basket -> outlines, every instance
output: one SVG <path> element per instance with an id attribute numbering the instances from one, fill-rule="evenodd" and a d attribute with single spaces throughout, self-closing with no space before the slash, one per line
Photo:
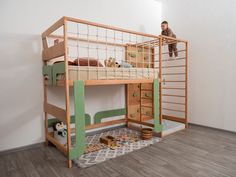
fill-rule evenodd
<path id="1" fill-rule="evenodd" d="M 153 136 L 153 129 L 149 128 L 142 128 L 141 131 L 141 139 L 146 140 L 151 139 Z"/>

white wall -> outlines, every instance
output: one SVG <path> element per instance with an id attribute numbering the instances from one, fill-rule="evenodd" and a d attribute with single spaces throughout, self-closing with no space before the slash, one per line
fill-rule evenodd
<path id="1" fill-rule="evenodd" d="M 153 0 L 94 0 L 70 0 L 66 1 L 58 0 L 24 0 L 20 1 L 16 0 L 0 0 L 0 19 L 1 23 L 0 32 L 0 51 L 1 55 L 0 74 L 0 81 L 1 85 L 0 94 L 0 116 L 1 120 L 0 127 L 0 151 L 44 141 L 43 108 L 42 110 L 43 96 L 41 66 L 41 41 L 40 36 L 43 31 L 62 16 L 70 16 L 125 28 L 138 31 L 154 34 L 160 34 L 159 26 L 161 17 L 161 4 Z M 108 87 L 91 87 L 86 90 L 86 111 L 92 115 L 98 111 L 114 108 L 124 107 L 124 100 L 122 86 L 110 86 Z M 51 91 L 53 100 L 58 102 L 59 105 L 63 105 L 59 98 L 63 98 L 64 94 L 59 88 L 55 93 Z"/>
<path id="2" fill-rule="evenodd" d="M 236 19 L 236 0 L 206 0 L 208 1 L 200 0 L 193 1 L 185 0 L 162 0 L 162 19 L 169 21 L 171 27 L 176 33 L 178 37 L 189 40 L 189 114 L 190 122 L 207 126 L 228 130 L 236 132 L 236 111 L 235 107 L 236 95 L 236 62 L 235 58 L 236 36 Z"/>

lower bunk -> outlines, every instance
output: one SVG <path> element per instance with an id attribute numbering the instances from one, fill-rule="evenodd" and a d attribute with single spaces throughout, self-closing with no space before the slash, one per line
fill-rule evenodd
<path id="1" fill-rule="evenodd" d="M 67 156 L 69 161 L 70 160 L 76 159 L 81 156 L 86 152 L 86 130 L 94 129 L 96 128 L 116 125 L 123 124 L 127 125 L 129 127 L 132 123 L 145 126 L 151 127 L 152 131 L 157 135 L 161 136 L 162 127 L 159 112 L 159 83 L 157 79 L 153 79 L 154 98 L 154 102 L 153 117 L 154 123 L 149 123 L 141 120 L 139 121 L 135 120 L 126 113 L 126 108 L 120 110 L 104 112 L 96 114 L 95 120 L 95 124 L 90 125 L 91 119 L 89 115 L 85 114 L 84 103 L 84 90 L 85 86 L 84 81 L 74 81 L 73 85 L 74 91 L 74 108 L 75 114 L 70 117 L 70 123 L 74 123 L 74 128 L 71 128 L 70 125 L 66 125 L 66 133 L 59 133 L 64 136 L 64 141 L 60 142 L 60 139 L 52 133 L 50 133 L 47 129 L 46 134 L 46 139 L 53 144 Z M 67 124 L 66 110 L 63 109 L 48 103 L 44 103 L 44 109 L 46 114 L 50 114 L 57 119 L 48 119 L 46 125 L 46 129 L 54 125 L 55 129 L 59 128 L 63 129 L 63 124 Z M 103 122 L 100 120 L 109 117 L 116 115 L 125 115 L 125 118 L 117 120 Z M 70 143 L 71 141 L 71 135 L 75 136 L 74 137 L 74 144 Z"/>
<path id="2" fill-rule="evenodd" d="M 141 117 L 136 119 L 132 112 L 132 106 L 128 104 L 126 108 L 104 111 L 96 113 L 94 117 L 94 124 L 91 123 L 91 116 L 85 113 L 84 104 L 85 81 L 74 81 L 73 85 L 74 93 L 74 115 L 70 116 L 70 125 L 66 125 L 67 122 L 66 111 L 58 107 L 48 103 L 44 103 L 44 109 L 46 114 L 50 114 L 55 118 L 46 119 L 46 138 L 47 142 L 51 142 L 53 144 L 67 156 L 69 161 L 74 160 L 77 165 L 86 167 L 92 164 L 95 164 L 101 162 L 96 160 L 92 163 L 87 164 L 80 162 L 81 158 L 83 162 L 88 161 L 92 152 L 94 156 L 98 156 L 100 152 L 117 154 L 113 152 L 123 150 L 122 155 L 130 151 L 126 149 L 138 149 L 154 143 L 155 142 L 159 142 L 161 137 L 163 136 L 185 128 L 183 123 L 181 127 L 179 124 L 174 124 L 169 121 L 163 121 L 160 111 L 159 96 L 159 83 L 157 79 L 153 79 L 152 82 L 153 90 L 152 94 L 143 94 L 141 98 L 148 97 L 144 98 L 149 100 L 150 96 L 154 99 L 151 99 L 153 105 L 151 113 L 147 112 L 145 118 Z M 90 134 L 91 130 L 99 131 L 99 128 L 113 128 L 118 126 L 117 131 L 106 131 L 106 133 L 101 133 L 94 136 L 86 136 L 86 132 Z M 108 119 L 111 117 L 116 117 L 118 116 L 123 117 L 115 120 L 110 120 Z M 92 144 L 89 140 L 95 137 L 96 141 Z M 136 99 L 135 92 L 131 92 L 132 97 Z M 145 93 L 149 93 L 146 87 L 144 89 Z M 109 159 L 109 157 L 104 156 L 103 159 Z M 53 127 L 53 132 L 48 130 Z M 70 127 L 72 123 L 75 127 Z"/>

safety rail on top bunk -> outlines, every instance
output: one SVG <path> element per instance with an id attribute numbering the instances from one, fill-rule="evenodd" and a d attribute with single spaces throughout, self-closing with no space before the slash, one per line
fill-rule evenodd
<path id="1" fill-rule="evenodd" d="M 163 42 L 162 41 L 162 45 L 165 45 L 178 42 L 182 42 L 187 43 L 187 41 L 175 38 L 165 36 L 161 35 L 158 36 L 130 30 L 125 29 L 102 24 L 91 22 L 88 21 L 64 16 L 47 29 L 46 31 L 42 33 L 41 38 L 42 36 L 43 46 L 43 60 L 46 61 L 50 60 L 57 57 L 63 56 L 66 52 L 62 49 L 65 48 L 65 41 L 63 41 L 56 45 L 57 46 L 48 47 L 47 40 L 47 38 L 52 37 L 63 38 L 64 40 L 69 39 L 77 39 L 75 38 L 67 35 L 67 32 L 65 32 L 65 24 L 68 22 L 72 22 L 84 24 L 113 30 L 122 32 L 129 33 L 142 36 L 155 38 L 158 39 L 162 38 Z M 55 35 L 52 35 L 53 32 L 64 26 L 64 35 L 59 36 Z"/>
<path id="2" fill-rule="evenodd" d="M 147 69 L 148 77 L 144 78 L 138 78 L 138 74 L 136 71 L 136 78 L 143 82 L 151 82 L 153 76 L 157 70 L 161 70 L 161 66 L 159 61 L 164 53 L 159 54 L 161 50 L 159 48 L 159 53 L 153 51 L 156 47 L 158 52 L 158 47 L 170 44 L 181 43 L 179 42 L 187 43 L 187 41 L 177 39 L 160 35 L 158 36 L 124 29 L 101 24 L 78 19 L 67 17 L 63 17 L 55 23 L 42 34 L 43 48 L 43 53 L 42 53 L 44 64 L 44 69 L 43 71 L 44 75 L 53 76 L 54 79 L 50 79 L 46 82 L 50 85 L 56 85 L 55 78 L 57 76 L 53 72 L 53 66 L 49 66 L 48 64 L 51 60 L 56 58 L 63 57 L 64 64 L 57 64 L 61 70 L 56 69 L 58 68 L 54 69 L 60 72 L 56 74 L 60 74 L 67 73 L 67 78 L 69 85 L 73 85 L 73 81 L 70 81 L 68 75 L 69 69 L 68 63 L 69 59 L 73 58 L 74 59 L 79 58 L 79 54 L 75 56 L 70 56 L 69 53 L 70 48 L 74 48 L 78 51 L 83 47 L 88 50 L 87 56 L 86 56 L 89 68 L 91 67 L 89 59 L 89 50 L 96 50 L 98 56 L 99 50 L 106 50 L 106 55 L 105 59 L 100 59 L 97 56 L 97 73 L 100 69 L 98 64 L 101 60 L 103 62 L 108 59 L 107 53 L 114 50 L 114 56 L 116 56 L 116 52 L 122 52 L 126 55 L 118 62 L 127 62 L 136 68 L 148 68 L 155 69 L 151 71 Z M 145 61 L 145 56 L 142 62 L 138 61 L 138 57 L 132 57 L 132 53 L 138 52 L 141 48 L 143 51 L 141 52 L 142 56 L 147 55 L 149 60 Z M 77 23 L 77 32 L 72 32 L 68 30 L 68 22 Z M 82 24 L 87 25 L 87 33 L 79 32 L 78 24 Z M 97 31 L 97 34 L 89 34 L 89 26 L 95 27 Z M 98 30 L 100 29 L 105 29 L 106 33 L 105 36 L 98 36 Z M 57 43 L 50 46 L 48 40 L 51 39 L 58 39 Z M 108 29 L 114 32 L 114 37 L 110 37 L 110 40 L 107 34 Z M 78 42 L 85 42 L 88 46 L 79 46 Z M 122 34 L 122 38 L 115 37 L 117 32 L 119 32 Z M 57 85 L 62 85 L 66 83 L 61 80 L 57 82 Z M 62 35 L 54 34 L 54 32 L 60 30 L 61 30 Z M 87 78 L 85 83 L 91 84 L 90 77 Z M 70 44 L 70 41 L 77 41 L 77 45 Z M 99 48 L 98 45 L 104 45 L 106 49 Z M 138 41 L 138 37 L 146 38 L 144 40 Z M 124 39 L 123 34 L 129 35 L 127 39 Z M 114 49 L 110 50 L 107 46 L 114 46 Z M 89 46 L 90 44 L 95 44 L 98 46 L 94 47 Z M 133 40 L 131 35 L 135 36 L 137 40 Z M 123 47 L 123 49 L 119 51 L 117 47 Z M 98 37 L 103 37 L 103 40 L 99 40 Z M 88 76 L 90 76 L 91 69 L 87 72 L 89 72 Z M 104 69 L 110 70 L 110 68 L 108 69 L 106 65 Z M 99 80 L 99 79 L 98 75 L 97 78 L 93 80 Z M 104 80 L 109 80 L 109 77 L 108 77 Z M 117 83 L 121 83 L 122 81 L 117 81 Z M 117 80 L 117 78 L 113 78 L 113 80 Z M 77 68 L 81 67 L 79 64 Z M 123 67 L 117 70 L 117 71 L 122 69 Z M 95 83 L 97 84 L 100 82 L 98 81 Z M 127 83 L 130 81 L 123 81 Z M 151 77 L 150 74 L 154 73 Z M 80 36 L 86 36 L 84 38 Z M 138 81 L 134 81 L 135 84 Z M 124 74 L 121 76 L 124 77 Z M 78 63 L 80 62 L 78 59 Z M 106 83 L 110 83 L 109 81 Z M 158 59 L 154 58 L 157 57 Z M 116 69 L 115 74 L 116 76 Z"/>

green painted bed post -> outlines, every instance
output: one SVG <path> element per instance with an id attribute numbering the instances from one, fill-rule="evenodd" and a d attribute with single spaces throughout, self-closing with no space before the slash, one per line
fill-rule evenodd
<path id="1" fill-rule="evenodd" d="M 57 75 L 60 74 L 64 74 L 65 72 L 65 62 L 59 62 L 61 63 L 57 63 L 53 64 L 52 69 L 52 76 L 53 74 L 52 79 L 53 80 L 52 83 L 54 85 L 56 85 L 57 81 Z"/>
<path id="2" fill-rule="evenodd" d="M 53 76 L 52 71 L 52 66 L 44 65 L 43 68 L 43 73 L 44 77 L 46 74 L 48 77 L 48 85 L 52 85 L 53 83 L 53 78 L 52 74 Z"/>
<path id="3" fill-rule="evenodd" d="M 85 136 L 85 119 L 84 100 L 84 85 L 83 81 L 75 81 L 74 84 L 74 96 L 75 114 L 75 135 L 76 133 L 75 142 L 75 146 L 71 149 L 69 153 L 69 157 L 70 159 L 74 159 L 80 156 L 84 153 L 86 147 Z"/>
<path id="4" fill-rule="evenodd" d="M 154 79 L 153 88 L 154 92 L 153 90 L 154 94 L 154 102 L 153 100 L 154 108 L 154 131 L 158 133 L 160 133 L 162 130 L 162 126 L 160 121 L 160 117 L 158 116 L 160 116 L 159 112 L 160 108 L 159 101 L 159 83 L 158 79 Z"/>

